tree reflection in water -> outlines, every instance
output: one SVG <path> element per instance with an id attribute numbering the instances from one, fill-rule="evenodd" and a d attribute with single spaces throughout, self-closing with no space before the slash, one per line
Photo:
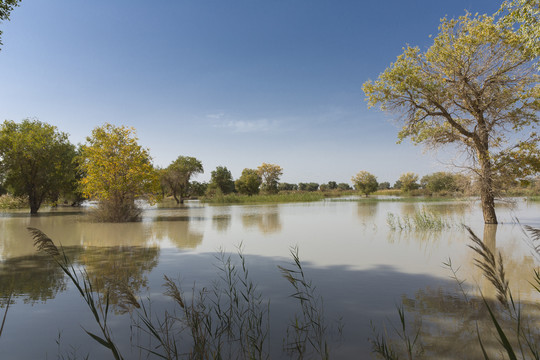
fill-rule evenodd
<path id="1" fill-rule="evenodd" d="M 475 279 L 479 279 L 475 287 L 466 281 L 462 286 L 457 282 L 455 292 L 439 287 L 428 287 L 417 291 L 413 297 L 402 296 L 402 303 L 409 317 L 413 317 L 411 323 L 414 328 L 411 333 L 418 332 L 423 352 L 421 358 L 431 359 L 435 358 L 439 359 L 450 358 L 454 359 L 477 358 L 484 358 L 479 341 L 479 336 L 489 356 L 499 358 L 504 351 L 501 345 L 496 327 L 484 301 L 495 311 L 497 321 L 508 338 L 513 349 L 525 348 L 525 354 L 529 351 L 524 344 L 524 336 L 528 338 L 535 347 L 540 343 L 540 309 L 535 301 L 521 301 L 517 296 L 515 300 L 519 309 L 517 313 L 502 305 L 496 299 L 497 292 L 480 268 L 476 267 Z M 496 241 L 497 225 L 485 224 L 482 242 L 491 253 L 497 254 Z M 507 262 L 503 261 L 505 267 L 515 273 L 519 267 L 511 257 Z M 405 349 L 398 339 L 392 339 L 391 344 L 398 353 L 405 353 Z M 529 273 L 522 276 L 530 278 L 534 274 L 532 266 L 527 269 Z M 511 279 L 520 279 L 519 274 L 512 274 Z M 458 272 L 457 281 L 463 280 Z M 531 261 L 525 262 L 531 266 Z"/>
<path id="2" fill-rule="evenodd" d="M 114 306 L 119 303 L 117 287 L 126 285 L 135 293 L 140 293 L 148 288 L 148 273 L 157 265 L 160 251 L 158 247 L 143 247 L 123 246 L 121 247 L 68 247 L 64 248 L 67 257 L 72 260 L 75 267 L 84 267 L 95 290 L 103 297 L 109 291 L 109 303 Z M 36 255 L 9 259 L 0 263 L 0 305 L 5 307 L 5 302 L 11 293 L 13 294 L 12 303 L 20 298 L 26 303 L 43 302 L 55 298 L 58 293 L 67 290 L 67 280 L 64 273 L 49 256 Z M 121 309 L 115 307 L 116 311 L 122 312 Z"/>
<path id="3" fill-rule="evenodd" d="M 121 313 L 125 311 L 123 307 L 118 307 L 120 300 L 121 288 L 127 286 L 133 293 L 138 294 L 148 289 L 148 280 L 147 275 L 158 263 L 158 259 L 160 251 L 158 247 L 96 247 L 85 249 L 75 260 L 75 264 L 84 266 L 90 281 L 96 291 L 100 293 L 102 297 L 108 293 L 109 299 L 109 303 L 114 306 L 116 311 Z"/>
<path id="4" fill-rule="evenodd" d="M 280 232 L 282 228 L 279 210 L 278 205 L 272 206 L 266 206 L 263 208 L 257 208 L 258 211 L 253 213 L 247 213 L 242 215 L 242 223 L 245 228 L 257 227 L 263 233 L 267 234 L 276 233 Z"/>

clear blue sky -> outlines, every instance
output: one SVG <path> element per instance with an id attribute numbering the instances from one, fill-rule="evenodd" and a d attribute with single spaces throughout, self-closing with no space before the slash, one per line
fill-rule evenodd
<path id="1" fill-rule="evenodd" d="M 398 117 L 367 108 L 361 86 L 367 79 L 375 79 L 400 53 L 406 43 L 426 48 L 430 43 L 429 34 L 435 35 L 441 16 L 457 17 L 466 11 L 493 14 L 501 4 L 495 0 L 388 0 L 384 1 L 312 0 L 182 0 L 105 0 L 25 0 L 12 12 L 11 21 L 2 23 L 4 45 L 0 54 L 0 120 L 34 118 L 54 125 L 69 135 L 73 143 L 83 143 L 93 128 L 107 122 L 135 127 L 141 144 L 149 149 L 156 165 L 166 166 L 179 155 L 194 156 L 202 161 L 206 172 L 195 180 L 208 180 L 216 166 L 226 166 L 236 179 L 244 168 L 255 168 L 263 162 L 278 164 L 284 168 L 283 182 L 346 182 L 361 169 L 376 174 L 379 181 L 394 182 L 402 172 L 412 171 L 422 175 L 444 169 L 436 157 L 409 143 L 396 144 L 398 128 L 392 120 Z"/>

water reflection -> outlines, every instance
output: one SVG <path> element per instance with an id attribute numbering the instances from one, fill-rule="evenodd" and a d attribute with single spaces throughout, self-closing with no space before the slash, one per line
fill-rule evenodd
<path id="1" fill-rule="evenodd" d="M 483 358 L 478 339 L 479 333 L 490 358 L 499 358 L 502 349 L 492 321 L 481 297 L 468 297 L 448 291 L 440 287 L 428 287 L 417 291 L 414 297 L 403 296 L 402 301 L 409 317 L 412 315 L 419 330 L 419 338 L 424 350 L 423 358 L 432 359 L 479 359 Z M 538 342 L 540 331 L 536 325 L 540 320 L 540 313 L 536 305 L 531 303 L 522 303 L 523 319 L 530 321 L 531 336 Z M 517 323 L 512 317 L 498 315 L 497 319 L 516 350 L 518 346 L 517 340 L 514 335 Z M 502 310 L 497 303 L 490 301 L 490 308 Z"/>
<path id="2" fill-rule="evenodd" d="M 263 208 L 257 208 L 257 212 L 252 212 L 246 213 L 242 215 L 242 222 L 243 226 L 247 229 L 251 228 L 256 227 L 263 233 L 267 234 L 279 232 L 281 231 L 281 223 L 279 211 L 279 208 L 276 204 L 271 206 L 266 206 Z"/>
<path id="3" fill-rule="evenodd" d="M 212 222 L 214 230 L 215 229 L 219 232 L 225 232 L 230 228 L 231 220 L 231 215 L 229 214 L 222 214 L 218 215 L 214 215 L 212 218 Z"/>
<path id="4" fill-rule="evenodd" d="M 533 280 L 534 259 L 523 241 L 524 236 L 520 229 L 505 220 L 513 215 L 505 205 L 496 209 L 504 225 L 484 228 L 481 211 L 477 204 L 454 202 L 443 203 L 349 202 L 216 207 L 203 205 L 145 209 L 142 222 L 126 224 L 100 224 L 89 221 L 84 213 L 75 212 L 31 218 L 28 214 L 0 218 L 0 297 L 6 297 L 12 290 L 18 297 L 9 315 L 9 332 L 2 335 L 2 341 L 11 341 L 8 358 L 42 358 L 45 351 L 55 354 L 54 335 L 41 341 L 42 347 L 33 349 L 25 346 L 28 337 L 36 338 L 55 333 L 60 328 L 79 333 L 81 326 L 93 326 L 92 319 L 78 321 L 87 309 L 76 308 L 82 301 L 70 285 L 66 288 L 65 279 L 55 266 L 36 254 L 26 227 L 33 226 L 42 230 L 56 241 L 61 241 L 78 266 L 84 266 L 101 294 L 119 282 L 126 282 L 138 293 L 150 292 L 156 310 L 167 309 L 163 295 L 162 274 L 179 275 L 188 289 L 194 284 L 210 287 L 216 274 L 212 263 L 216 247 L 233 248 L 241 240 L 245 240 L 250 271 L 265 294 L 272 298 L 272 321 L 279 323 L 274 331 L 278 359 L 282 343 L 280 337 L 298 304 L 290 298 L 291 286 L 280 277 L 276 264 L 284 265 L 290 246 L 298 245 L 307 275 L 320 290 L 331 320 L 343 315 L 345 322 L 345 342 L 336 349 L 336 358 L 370 358 L 371 345 L 365 340 L 371 335 L 370 320 L 379 326 L 388 318 L 397 318 L 395 304 L 403 297 L 412 316 L 423 317 L 422 335 L 431 358 L 475 358 L 476 334 L 470 328 L 476 318 L 483 320 L 484 314 L 474 299 L 472 309 L 466 310 L 463 297 L 441 264 L 450 256 L 456 268 L 460 266 L 459 277 L 473 286 L 467 289 L 470 298 L 478 299 L 480 289 L 487 297 L 493 293 L 492 286 L 474 265 L 467 233 L 457 226 L 439 231 L 391 231 L 385 220 L 388 212 L 402 217 L 423 209 L 453 220 L 463 218 L 494 252 L 501 251 L 513 294 L 529 301 L 539 298 L 528 282 Z M 114 317 L 120 336 L 127 335 L 122 347 L 129 349 L 131 345 L 124 317 Z M 527 204 L 517 209 L 536 222 L 540 204 Z M 65 343 L 89 347 L 89 352 L 95 354 L 94 344 L 82 332 L 83 341 Z M 470 345 L 472 355 L 450 346 L 462 341 Z M 70 317 L 59 319 L 57 314 L 66 312 L 66 307 L 72 307 Z M 377 226 L 362 226 L 369 221 Z M 533 312 L 532 321 L 539 320 Z M 177 249 L 196 249 L 183 252 Z M 25 301 L 34 305 L 26 307 Z"/>
<path id="5" fill-rule="evenodd" d="M 357 205 L 357 214 L 358 216 L 363 222 L 367 221 L 371 221 L 376 217 L 379 205 L 379 202 L 358 202 Z"/>
<path id="6" fill-rule="evenodd" d="M 57 266 L 48 256 L 34 255 L 17 258 L 9 259 L 0 263 L 0 305 L 4 306 L 7 299 L 11 293 L 14 297 L 13 302 L 17 299 L 22 299 L 24 303 L 28 303 L 32 304 L 39 301 L 44 302 L 55 297 L 57 293 L 66 290 L 66 283 L 63 272 Z"/>
<path id="7" fill-rule="evenodd" d="M 115 310 L 121 312 L 122 308 L 118 308 L 120 290 L 123 286 L 127 286 L 133 293 L 138 294 L 144 290 L 148 290 L 148 273 L 157 265 L 160 251 L 158 247 L 151 247 L 147 248 L 141 247 L 130 246 L 128 247 L 95 247 L 87 248 L 74 259 L 77 264 L 84 266 L 90 280 L 95 290 L 104 295 L 108 293 L 110 304 L 115 305 Z"/>
<path id="8" fill-rule="evenodd" d="M 203 238 L 203 234 L 192 229 L 192 222 L 201 221 L 201 220 L 197 218 L 185 217 L 181 216 L 177 217 L 171 216 L 157 216 L 154 222 L 150 223 L 150 230 L 152 238 L 158 241 L 168 239 L 173 244 L 180 249 L 196 248 L 198 245 L 202 243 Z"/>

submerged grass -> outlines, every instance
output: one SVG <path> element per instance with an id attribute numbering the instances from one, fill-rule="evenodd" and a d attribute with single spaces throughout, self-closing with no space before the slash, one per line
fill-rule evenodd
<path id="1" fill-rule="evenodd" d="M 435 214 L 424 209 L 415 212 L 413 215 L 406 215 L 402 216 L 391 213 L 387 213 L 387 223 L 391 230 L 396 231 L 440 231 L 457 226 L 452 221 L 441 215 Z"/>

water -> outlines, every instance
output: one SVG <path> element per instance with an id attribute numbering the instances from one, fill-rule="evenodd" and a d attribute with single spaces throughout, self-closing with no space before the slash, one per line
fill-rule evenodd
<path id="1" fill-rule="evenodd" d="M 474 266 L 467 233 L 458 225 L 464 223 L 482 238 L 484 227 L 478 203 L 472 201 L 454 202 L 367 202 L 352 198 L 340 201 L 329 200 L 312 203 L 218 206 L 189 202 L 185 206 L 155 207 L 145 209 L 142 222 L 123 224 L 92 223 L 87 209 L 46 209 L 36 218 L 21 212 L 0 212 L 0 296 L 4 310 L 8 293 L 14 293 L 0 344 L 1 358 L 12 359 L 54 358 L 75 354 L 82 359 L 89 352 L 92 358 L 110 358 L 109 354 L 82 330 L 98 331 L 88 309 L 74 287 L 46 257 L 36 254 L 27 227 L 36 227 L 63 246 L 78 268 L 84 265 L 97 290 L 101 290 L 114 281 L 126 281 L 143 302 L 151 298 L 152 310 L 158 313 L 171 306 L 170 300 L 163 295 L 163 273 L 180 281 L 184 290 L 190 293 L 193 287 L 209 287 L 218 276 L 216 253 L 220 250 L 233 255 L 241 245 L 252 278 L 265 298 L 270 299 L 270 347 L 272 358 L 287 358 L 281 350 L 288 320 L 298 311 L 298 303 L 290 297 L 294 290 L 281 275 L 277 266 L 287 266 L 291 263 L 290 248 L 297 245 L 307 278 L 312 280 L 324 301 L 325 314 L 329 325 L 328 336 L 334 358 L 371 358 L 371 346 L 367 338 L 373 337 L 370 321 L 380 329 L 390 321 L 397 325 L 396 304 L 403 304 L 412 323 L 422 320 L 421 333 L 426 351 L 456 359 L 463 358 L 463 349 L 478 349 L 476 332 L 472 332 L 470 319 L 479 314 L 465 314 L 464 297 L 448 269 L 441 265 L 450 258 L 460 278 L 468 280 L 465 287 L 468 296 L 473 298 L 481 292 L 489 298 L 496 293 Z M 516 218 L 522 223 L 540 227 L 540 204 L 516 199 L 514 203 L 500 203 L 496 209 L 501 223 L 496 230 L 496 238 L 486 239 L 492 249 L 502 252 L 514 297 L 528 303 L 540 300 L 530 285 L 535 259 Z M 126 358 L 146 358 L 133 344 L 148 344 L 144 333 L 129 325 L 138 318 L 115 307 L 109 320 L 114 336 Z M 391 230 L 387 222 L 389 214 L 400 217 L 413 216 L 418 210 L 443 216 L 451 228 L 441 231 Z M 344 325 L 343 332 L 339 333 L 336 319 L 341 318 Z M 464 345 L 457 349 L 451 347 L 458 338 Z"/>

